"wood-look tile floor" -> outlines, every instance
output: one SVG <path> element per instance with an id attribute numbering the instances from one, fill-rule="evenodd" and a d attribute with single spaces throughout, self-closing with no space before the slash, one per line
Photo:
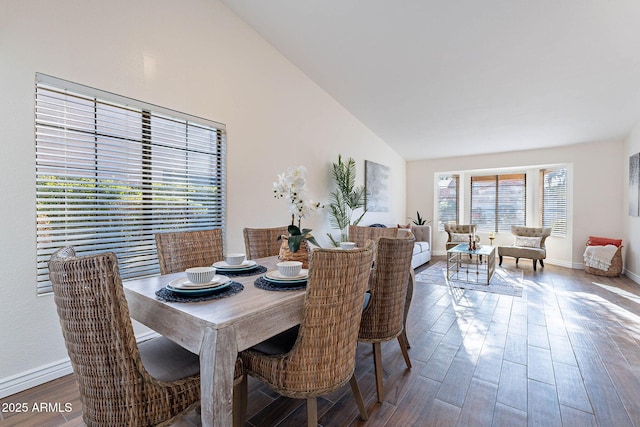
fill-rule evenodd
<path id="1" fill-rule="evenodd" d="M 471 291 L 452 295 L 446 286 L 417 283 L 408 324 L 412 369 L 407 369 L 395 340 L 383 345 L 384 385 L 386 395 L 383 403 L 376 402 L 371 345 L 359 344 L 356 372 L 369 414 L 368 422 L 361 421 L 349 386 L 318 400 L 319 423 L 324 426 L 602 426 L 640 426 L 640 286 L 627 278 L 607 278 L 589 275 L 582 271 L 548 265 L 535 272 L 525 260 L 519 266 L 524 272 L 524 290 L 522 298 Z M 83 426 L 77 387 L 71 375 L 4 399 L 0 402 L 71 402 L 74 411 L 66 413 L 3 413 L 0 425 Z M 247 426 L 300 426 L 306 424 L 305 402 L 281 397 L 251 378 Z M 177 422 L 177 426 L 199 426 L 198 414 L 190 413 Z M 505 259 L 504 266 L 514 268 L 513 260 Z"/>

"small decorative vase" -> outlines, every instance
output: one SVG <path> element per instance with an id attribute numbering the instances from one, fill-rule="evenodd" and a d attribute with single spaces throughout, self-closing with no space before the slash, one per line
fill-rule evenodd
<path id="1" fill-rule="evenodd" d="M 282 261 L 298 261 L 302 262 L 302 269 L 309 269 L 309 251 L 310 251 L 308 243 L 305 239 L 302 240 L 299 249 L 295 252 L 291 252 L 288 245 L 288 240 L 287 236 L 281 236 L 282 244 L 279 253 L 279 259 Z"/>

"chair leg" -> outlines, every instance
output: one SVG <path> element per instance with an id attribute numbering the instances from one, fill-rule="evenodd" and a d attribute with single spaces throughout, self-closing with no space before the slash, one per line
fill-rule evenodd
<path id="1" fill-rule="evenodd" d="M 376 386 L 378 402 L 382 402 L 384 398 L 383 383 L 383 373 L 381 355 L 381 344 L 382 343 L 378 342 L 373 343 L 374 363 L 374 368 L 376 380 Z"/>
<path id="2" fill-rule="evenodd" d="M 248 386 L 247 375 L 243 375 L 242 380 L 238 384 L 234 385 L 233 394 L 233 427 L 240 427 L 245 425 L 246 415 L 247 411 L 248 397 Z"/>
<path id="3" fill-rule="evenodd" d="M 308 424 L 307 422 L 308 427 L 317 427 L 317 400 L 314 396 L 306 399 L 307 409 L 307 416 Z"/>
<path id="4" fill-rule="evenodd" d="M 539 262 L 540 262 L 540 266 L 543 267 L 544 267 L 544 264 L 542 259 L 540 259 Z"/>
<path id="5" fill-rule="evenodd" d="M 515 264 L 518 265 L 519 258 L 515 258 Z"/>
<path id="6" fill-rule="evenodd" d="M 533 270 L 535 271 L 537 270 L 536 266 L 537 268 L 537 260 L 535 259 L 533 259 Z"/>
<path id="7" fill-rule="evenodd" d="M 412 367 L 410 359 L 408 353 L 408 349 L 404 340 L 403 334 L 399 334 L 397 338 L 399 343 L 402 354 L 405 360 L 405 362 L 407 366 L 407 368 L 411 369 Z"/>
<path id="8" fill-rule="evenodd" d="M 361 419 L 366 421 L 368 418 L 368 416 L 360 390 L 357 381 L 354 371 L 350 380 L 350 384 L 360 412 Z"/>
<path id="9" fill-rule="evenodd" d="M 499 255 L 499 266 L 500 266 L 502 265 L 503 257 L 502 255 Z"/>

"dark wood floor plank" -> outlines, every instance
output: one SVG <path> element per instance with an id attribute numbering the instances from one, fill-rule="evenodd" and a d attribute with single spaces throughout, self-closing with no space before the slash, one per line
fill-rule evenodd
<path id="1" fill-rule="evenodd" d="M 450 367 L 444 379 L 436 396 L 436 398 L 442 401 L 456 406 L 461 407 L 464 402 L 468 388 L 472 380 L 475 368 L 475 364 L 465 358 L 456 357 Z"/>
<path id="2" fill-rule="evenodd" d="M 491 426 L 494 427 L 523 427 L 527 426 L 527 413 L 509 406 L 500 403 L 496 403 L 493 419 Z"/>
<path id="3" fill-rule="evenodd" d="M 487 426 L 491 425 L 493 418 L 493 414 L 496 403 L 497 389 L 497 385 L 474 378 L 471 383 L 464 403 L 458 419 L 458 426 L 462 427 L 473 426 Z"/>
<path id="4" fill-rule="evenodd" d="M 577 366 L 566 365 L 559 363 L 554 363 L 554 370 L 559 403 L 563 405 L 577 409 L 584 412 L 593 413 L 593 410 L 586 392 L 580 371 Z"/>
<path id="5" fill-rule="evenodd" d="M 532 427 L 547 426 L 558 426 L 562 425 L 560 410 L 555 386 L 534 380 L 528 380 L 528 400 L 527 405 L 528 421 L 528 425 Z"/>
<path id="6" fill-rule="evenodd" d="M 527 372 L 527 366 L 519 364 L 504 360 L 498 389 L 497 401 L 510 407 L 526 412 L 527 410 L 527 389 L 528 385 Z"/>

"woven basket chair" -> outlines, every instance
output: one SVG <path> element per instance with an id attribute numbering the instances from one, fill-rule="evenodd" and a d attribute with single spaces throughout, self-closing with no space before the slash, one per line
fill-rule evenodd
<path id="1" fill-rule="evenodd" d="M 59 250 L 52 255 L 48 266 L 58 313 L 65 342 L 79 387 L 84 423 L 88 426 L 151 426 L 171 424 L 180 413 L 190 410 L 199 404 L 200 390 L 199 361 L 198 357 L 162 336 L 137 345 L 118 269 L 116 257 L 113 252 L 76 258 L 74 248 L 68 247 Z"/>
<path id="2" fill-rule="evenodd" d="M 412 368 L 407 349 L 407 344 L 402 334 L 405 324 L 405 307 L 411 270 L 411 261 L 414 245 L 414 238 L 393 239 L 379 238 L 376 250 L 376 261 L 369 281 L 370 289 L 370 298 L 363 312 L 360 327 L 358 341 L 373 343 L 374 364 L 376 379 L 376 385 L 378 401 L 382 403 L 384 396 L 382 377 L 381 343 L 397 338 L 402 353 L 407 367 Z"/>
<path id="3" fill-rule="evenodd" d="M 277 239 L 282 235 L 288 235 L 287 225 L 282 227 L 268 228 L 244 228 L 243 232 L 246 251 L 247 259 L 255 259 L 278 255 L 281 247 L 281 241 Z"/>
<path id="4" fill-rule="evenodd" d="M 155 237 L 161 274 L 166 274 L 185 271 L 187 268 L 209 266 L 216 262 L 223 260 L 223 252 L 222 229 L 211 229 L 209 230 L 179 232 L 157 233 Z"/>
<path id="5" fill-rule="evenodd" d="M 348 235 L 349 237 L 349 241 L 355 242 L 357 247 L 364 247 L 367 240 L 377 241 L 380 237 L 393 238 L 398 237 L 398 228 L 394 227 L 383 228 L 379 227 L 358 226 L 354 225 L 349 225 Z"/>
<path id="6" fill-rule="evenodd" d="M 362 419 L 367 420 L 367 414 L 354 373 L 357 338 L 363 303 L 371 268 L 373 252 L 372 244 L 354 250 L 326 249 L 314 249 L 311 256 L 310 269 L 303 309 L 303 317 L 296 334 L 286 333 L 271 340 L 272 350 L 267 353 L 259 351 L 260 345 L 240 353 L 247 373 L 268 385 L 283 396 L 307 400 L 308 426 L 317 427 L 317 397 L 333 392 L 349 382 L 356 398 Z M 289 342 L 277 342 L 283 335 L 289 335 Z"/>

